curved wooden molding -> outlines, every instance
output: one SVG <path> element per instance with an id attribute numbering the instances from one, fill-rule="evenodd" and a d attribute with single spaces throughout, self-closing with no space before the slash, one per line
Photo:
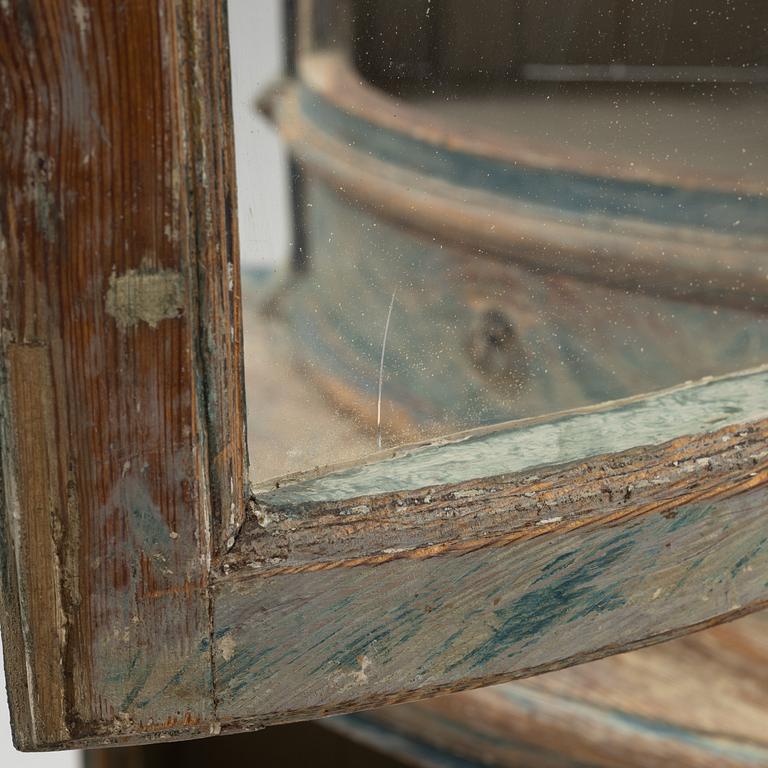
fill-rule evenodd
<path id="1" fill-rule="evenodd" d="M 282 481 L 251 501 L 251 512 L 214 583 L 217 709 L 225 730 L 355 710 L 518 678 L 651 644 L 768 606 L 766 511 L 768 471 L 768 373 L 763 369 L 644 397 L 446 440 L 436 445 L 408 448 L 359 466 Z M 486 452 L 494 453 L 492 475 L 473 475 Z M 439 481 L 447 466 L 456 479 Z"/>
<path id="2" fill-rule="evenodd" d="M 450 121 L 432 114 L 426 108 L 417 106 L 377 88 L 366 81 L 345 54 L 332 50 L 304 54 L 300 62 L 299 77 L 311 90 L 324 96 L 326 100 L 348 115 L 360 118 L 376 128 L 390 130 L 405 137 L 427 143 L 441 150 L 460 151 L 479 158 L 490 158 L 501 164 L 520 165 L 563 172 L 574 172 L 582 175 L 641 182 L 657 185 L 699 190 L 707 187 L 728 192 L 763 195 L 768 191 L 765 183 L 755 184 L 736 177 L 725 176 L 706 184 L 696 175 L 687 174 L 671 160 L 666 173 L 651 170 L 631 162 L 632 158 L 609 158 L 597 151 L 563 149 L 548 141 L 517 136 L 512 140 L 506 135 L 495 132 L 481 125 L 460 132 Z"/>
<path id="3" fill-rule="evenodd" d="M 409 108 L 363 84 L 337 56 L 310 57 L 302 67 L 304 80 L 276 87 L 265 108 L 278 123 L 282 134 L 302 163 L 355 205 L 365 205 L 383 217 L 476 254 L 529 266 L 550 273 L 563 274 L 629 291 L 761 312 L 768 310 L 768 292 L 764 291 L 763 256 L 766 240 L 764 195 L 759 189 L 740 202 L 734 189 L 710 190 L 691 184 L 670 184 L 668 179 L 615 177 L 613 184 L 628 185 L 628 201 L 637 193 L 646 195 L 648 206 L 667 211 L 695 204 L 706 210 L 735 210 L 734 206 L 747 206 L 753 230 L 749 235 L 724 228 L 702 228 L 689 223 L 666 223 L 638 214 L 626 217 L 601 214 L 595 188 L 601 185 L 605 168 L 589 164 L 575 170 L 536 153 L 504 158 L 485 141 L 465 147 L 461 136 L 442 130 L 424 128 L 425 115 L 411 115 Z M 518 200 L 514 194 L 473 187 L 456 178 L 420 170 L 427 155 L 447 170 L 465 166 L 480 152 L 500 172 L 507 161 L 522 175 L 548 173 L 553 196 L 562 184 L 574 184 L 586 201 L 593 199 L 597 210 L 575 213 L 563 210 L 554 196 L 550 205 Z M 665 194 L 684 194 L 688 203 L 677 205 L 677 198 L 664 204 Z M 705 204 L 699 197 L 710 193 L 725 197 Z"/>

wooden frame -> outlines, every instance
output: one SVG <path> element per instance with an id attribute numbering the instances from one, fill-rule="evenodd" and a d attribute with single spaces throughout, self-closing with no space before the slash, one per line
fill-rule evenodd
<path id="1" fill-rule="evenodd" d="M 211 628 L 209 577 L 212 555 L 239 525 L 246 489 L 235 197 L 226 27 L 222 3 L 133 2 L 121 5 L 106 2 L 6 4 L 0 13 L 4 139 L 2 149 L 2 239 L 0 243 L 2 337 L 3 617 L 7 677 L 17 743 L 21 748 L 52 748 L 108 730 L 116 735 L 151 731 L 208 733 L 212 714 L 210 660 L 189 654 L 210 640 Z M 152 703 L 136 706 L 151 690 Z"/>
<path id="2" fill-rule="evenodd" d="M 302 475 L 248 493 L 243 418 L 238 269 L 228 61 L 223 3 L 186 2 L 61 4 L 39 1 L 0 9 L 0 80 L 9 139 L 2 145 L 0 208 L 0 448 L 2 452 L 2 620 L 8 685 L 16 742 L 22 749 L 45 749 L 208 735 L 363 708 L 530 675 L 666 639 L 767 606 L 768 371 L 760 369 L 644 397 L 484 430 L 375 456 L 361 465 Z"/>

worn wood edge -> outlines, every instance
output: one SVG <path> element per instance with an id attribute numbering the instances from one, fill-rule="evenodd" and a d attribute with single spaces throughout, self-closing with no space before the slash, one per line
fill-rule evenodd
<path id="1" fill-rule="evenodd" d="M 677 636 L 764 607 L 768 596 L 764 584 L 765 540 L 760 531 L 765 501 L 765 484 L 755 491 L 688 505 L 677 515 L 650 514 L 641 520 L 624 520 L 532 544 L 529 558 L 527 542 L 515 542 L 502 550 L 452 554 L 424 563 L 406 561 L 321 573 L 281 574 L 245 580 L 222 579 L 214 590 L 217 607 L 217 650 L 222 662 L 222 678 L 216 682 L 222 733 L 229 728 L 259 726 L 368 708 L 528 676 Z M 521 625 L 524 615 L 551 617 L 543 624 Z M 452 583 L 461 589 L 453 596 L 446 590 Z M 652 609 L 660 595 L 658 614 Z"/>
<path id="2" fill-rule="evenodd" d="M 191 123 L 190 148 L 194 161 L 188 182 L 200 222 L 190 233 L 192 251 L 201 254 L 197 268 L 198 330 L 198 347 L 204 384 L 200 387 L 201 407 L 207 426 L 206 450 L 208 455 L 211 500 L 213 507 L 213 557 L 226 548 L 227 542 L 240 526 L 249 488 L 245 403 L 241 276 L 237 211 L 231 81 L 226 1 L 210 5 L 202 19 L 193 14 L 188 18 L 192 27 L 188 34 L 191 56 L 186 109 Z M 209 180 L 206 184 L 197 183 L 200 178 Z M 204 61 L 203 56 L 211 56 L 211 62 Z"/>
<path id="3" fill-rule="evenodd" d="M 768 599 L 753 602 L 738 609 L 707 620 L 622 645 L 607 645 L 593 652 L 560 660 L 556 663 L 499 675 L 494 675 L 453 684 L 401 691 L 390 695 L 367 698 L 363 696 L 329 708 L 321 707 L 272 713 L 269 717 L 251 718 L 247 717 L 221 718 L 212 726 L 177 729 L 162 729 L 152 732 L 116 736 L 107 732 L 47 746 L 48 750 L 84 749 L 158 743 L 166 741 L 193 740 L 218 735 L 231 735 L 259 730 L 271 726 L 348 714 L 391 705 L 405 703 L 512 681 L 541 674 L 661 643 L 737 619 L 768 607 Z"/>
<path id="4" fill-rule="evenodd" d="M 141 731 L 116 734 L 105 728 L 96 730 L 91 734 L 61 741 L 47 743 L 43 746 L 31 745 L 24 747 L 16 747 L 19 751 L 27 753 L 48 752 L 55 752 L 104 748 L 114 748 L 160 744 L 170 742 L 187 741 L 208 738 L 219 735 L 221 730 L 216 721 L 199 725 L 180 726 L 165 728 L 148 729 Z M 261 730 L 257 726 L 246 730 Z"/>
<path id="5" fill-rule="evenodd" d="M 211 520 L 211 508 L 219 506 L 242 515 L 248 487 L 243 408 L 239 270 L 235 213 L 232 201 L 234 195 L 229 78 L 212 78 L 208 68 L 216 67 L 228 73 L 228 62 L 207 60 L 209 48 L 227 58 L 225 17 L 222 2 L 209 7 L 171 2 L 156 11 L 167 35 L 162 41 L 163 62 L 170 61 L 171 48 L 179 55 L 181 65 L 167 109 L 167 131 L 178 129 L 173 138 L 184 164 L 172 187 L 182 213 L 173 221 L 178 251 L 178 269 L 157 273 L 174 280 L 173 308 L 168 313 L 140 318 L 153 326 L 183 309 L 189 324 L 205 333 L 192 355 L 194 383 L 191 407 L 207 429 L 190 449 L 201 474 L 197 508 L 183 510 L 204 523 L 194 536 L 202 551 L 199 593 L 191 586 L 187 596 L 190 601 L 203 594 L 207 611 L 213 607 L 207 584 L 216 529 Z M 71 518 L 65 491 L 51 488 L 67 481 L 39 482 L 38 494 L 57 494 L 58 510 L 43 508 L 40 522 L 51 526 L 50 536 L 32 537 L 20 527 L 30 521 L 19 519 L 19 478 L 14 456 L 19 430 L 18 397 L 9 396 L 12 375 L 9 348 L 31 353 L 46 349 L 45 341 L 23 342 L 6 326 L 7 262 L 17 242 L 0 237 L 0 374 L 0 482 L 0 577 L 3 588 L 0 603 L 8 693 L 16 747 L 27 752 L 111 744 L 144 743 L 158 739 L 175 739 L 216 734 L 212 652 L 208 652 L 208 682 L 203 706 L 212 708 L 213 716 L 196 725 L 180 716 L 174 725 L 137 720 L 76 722 L 70 733 L 71 690 L 81 683 L 74 670 L 85 647 L 65 638 L 69 629 L 55 619 L 61 611 L 75 611 L 58 593 L 68 591 L 65 556 L 61 527 L 70 525 L 79 536 L 77 510 Z M 40 577 L 54 579 L 53 600 L 47 622 L 33 621 L 26 598 L 28 576 L 25 572 L 24 551 L 31 545 L 51 548 L 50 557 L 41 560 Z M 50 680 L 49 708 L 35 705 L 36 664 L 50 664 L 61 672 Z M 87 300 L 107 301 L 107 310 L 120 326 L 119 308 L 108 303 L 115 300 L 114 282 L 112 278 L 108 294 Z M 223 109 L 211 116 L 213 126 L 203 121 L 204 114 L 212 108 L 204 99 L 212 87 Z M 88 27 L 99 10 L 93 7 L 81 20 L 75 12 L 83 45 Z M 216 234 L 209 208 L 218 204 L 224 235 Z M 42 644 L 39 639 L 53 630 L 66 634 L 57 642 Z M 232 343 L 220 345 L 210 332 L 213 323 Z M 212 307 L 218 300 L 227 305 L 222 317 L 211 320 Z M 49 383 L 28 387 L 30 395 L 44 397 Z M 51 377 L 46 361 L 26 373 Z M 194 690 L 178 709 L 201 703 Z M 100 127 L 102 141 L 112 147 L 94 111 L 89 117 Z M 207 614 L 207 637 L 212 638 L 213 618 Z M 51 424 L 47 439 L 56 439 Z M 9 8 L 3 8 L 4 17 L 10 18 Z M 141 274 L 129 269 L 128 278 Z M 219 482 L 211 493 L 212 480 Z"/>
<path id="6" fill-rule="evenodd" d="M 395 693 L 377 696 L 361 696 L 330 707 L 319 706 L 305 709 L 295 709 L 272 713 L 268 716 L 255 718 L 244 717 L 230 718 L 225 717 L 220 719 L 221 734 L 226 735 L 255 730 L 276 725 L 347 714 L 425 699 L 513 681 L 553 671 L 658 644 L 740 618 L 768 607 L 768 598 L 754 601 L 737 609 L 723 613 L 702 621 L 620 645 L 609 644 L 589 653 L 570 656 L 551 663 L 506 673 L 474 678 L 451 683 L 399 691 Z"/>
<path id="7" fill-rule="evenodd" d="M 677 508 L 690 503 L 735 495 L 768 484 L 768 418 L 756 423 L 733 425 L 708 434 L 678 437 L 659 446 L 637 448 L 554 466 L 472 481 L 307 505 L 282 510 L 253 499 L 250 514 L 234 547 L 222 563 L 219 579 L 244 579 L 276 573 L 292 573 L 379 564 L 393 560 L 429 558 L 472 551 L 550 535 L 562 535 L 582 526 L 609 525 L 648 514 L 674 515 Z"/>
<path id="8" fill-rule="evenodd" d="M 208 616 L 206 660 L 210 676 L 210 721 L 198 727 L 157 731 L 151 736 L 86 741 L 83 746 L 103 746 L 147 743 L 147 739 L 172 741 L 218 734 L 217 716 L 214 602 L 210 587 L 210 571 L 241 525 L 249 489 L 245 403 L 241 277 L 232 106 L 231 71 L 228 36 L 228 10 L 226 1 L 200 6 L 181 14 L 182 34 L 188 48 L 180 123 L 185 126 L 186 152 L 193 158 L 187 170 L 187 190 L 197 218 L 188 232 L 190 252 L 198 254 L 194 275 L 196 292 L 195 343 L 200 376 L 197 394 L 199 415 L 205 427 L 200 436 L 200 450 L 206 481 L 201 491 L 203 504 L 209 511 L 204 546 L 207 551 L 204 593 Z"/>
<path id="9" fill-rule="evenodd" d="M 360 686 L 358 695 L 332 704 L 305 708 L 279 708 L 257 717 L 221 716 L 221 710 L 211 733 L 232 733 L 280 723 L 354 711 L 488 685 L 529 676 L 581 663 L 605 656 L 660 642 L 742 616 L 768 606 L 768 599 L 762 597 L 748 601 L 744 605 L 720 612 L 705 619 L 659 633 L 647 635 L 628 642 L 604 644 L 592 651 L 573 654 L 539 665 L 519 668 L 505 673 L 456 679 L 430 686 L 395 690 L 394 692 L 374 695 L 366 694 L 366 686 Z M 223 654 L 228 653 L 222 635 L 218 644 L 218 651 Z M 238 587 L 228 580 L 218 586 Z M 89 744 L 105 743 L 103 738 L 99 743 L 91 739 Z M 221 696 L 224 691 L 217 689 L 216 695 Z M 188 735 L 205 735 L 202 731 L 197 733 Z M 304 574 L 311 579 L 313 574 Z M 654 510 L 660 514 L 664 510 Z"/>
<path id="10" fill-rule="evenodd" d="M 12 727 L 11 731 L 15 747 L 20 750 L 29 749 L 36 741 L 34 713 L 30 693 L 31 674 L 29 656 L 24 637 L 24 616 L 21 601 L 18 522 L 13 519 L 12 509 L 17 508 L 16 472 L 11 462 L 16 453 L 9 397 L 0 397 L 0 442 L 10 449 L 0 452 L 0 523 L 0 611 L 6 690 Z M 8 344 L 4 333 L 0 332 L 0 392 L 8 392 Z"/>
<path id="11" fill-rule="evenodd" d="M 700 233 L 684 229 L 639 222 L 622 222 L 621 232 L 605 217 L 583 216 L 571 221 L 542 208 L 536 215 L 495 194 L 466 189 L 401 168 L 358 151 L 314 126 L 299 108 L 295 86 L 277 86 L 272 97 L 275 103 L 264 110 L 273 115 L 285 141 L 299 160 L 337 194 L 391 222 L 431 238 L 437 233 L 440 241 L 464 251 L 503 261 L 517 262 L 549 273 L 564 274 L 583 280 L 593 278 L 596 254 L 602 262 L 601 282 L 619 289 L 680 300 L 726 306 L 753 311 L 767 311 L 768 298 L 756 288 L 763 275 L 750 265 L 759 262 L 760 238 L 740 238 L 712 233 L 703 239 Z M 747 252 L 751 257 L 741 270 L 745 273 L 738 281 L 715 267 L 725 258 L 738 264 Z M 682 257 L 674 260 L 658 258 L 661 251 Z M 696 265 L 703 260 L 712 265 L 707 269 Z M 489 227 L 489 211 L 493 211 L 493 228 Z M 593 226 L 583 227 L 585 219 Z"/>
<path id="12" fill-rule="evenodd" d="M 739 178 L 725 176 L 707 185 L 688 171 L 672 168 L 667 174 L 639 166 L 616 164 L 606 170 L 605 159 L 598 153 L 586 150 L 563 152 L 554 146 L 531 139 L 511 139 L 486 128 L 475 128 L 468 134 L 456 131 L 450 122 L 404 100 L 391 95 L 367 83 L 345 54 L 334 51 L 322 51 L 303 55 L 298 68 L 301 79 L 341 110 L 363 118 L 374 126 L 388 127 L 410 137 L 440 146 L 482 156 L 489 156 L 508 162 L 580 173 L 586 175 L 599 175 L 608 178 L 678 186 L 687 189 L 717 189 L 730 192 L 764 195 L 768 189 L 765 184 L 747 182 Z"/>

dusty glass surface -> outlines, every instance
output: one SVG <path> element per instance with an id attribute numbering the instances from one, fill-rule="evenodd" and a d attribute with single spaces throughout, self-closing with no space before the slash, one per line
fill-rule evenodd
<path id="1" fill-rule="evenodd" d="M 243 278 L 249 441 L 254 480 L 344 460 L 403 442 L 622 397 L 759 364 L 768 358 L 766 256 L 768 241 L 768 5 L 753 0 L 673 2 L 503 0 L 340 0 L 291 3 L 230 1 Z"/>

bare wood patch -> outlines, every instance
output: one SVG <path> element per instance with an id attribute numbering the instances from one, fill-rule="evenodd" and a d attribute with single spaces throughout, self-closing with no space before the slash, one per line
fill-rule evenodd
<path id="1" fill-rule="evenodd" d="M 130 269 L 126 274 L 120 275 L 111 274 L 105 304 L 106 312 L 114 318 L 121 330 L 126 330 L 140 322 L 145 322 L 152 328 L 156 328 L 159 322 L 165 319 L 177 317 L 182 311 L 184 304 L 184 282 L 181 275 L 171 270 L 146 273 Z"/>

